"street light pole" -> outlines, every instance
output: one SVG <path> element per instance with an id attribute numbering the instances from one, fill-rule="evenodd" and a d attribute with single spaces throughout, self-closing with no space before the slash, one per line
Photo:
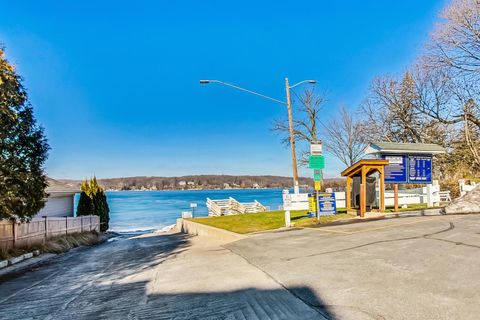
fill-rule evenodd
<path id="1" fill-rule="evenodd" d="M 290 142 L 292 157 L 293 183 L 294 181 L 294 193 L 297 194 L 299 193 L 298 175 L 298 171 L 296 155 L 295 144 L 295 139 L 293 125 L 292 107 L 291 104 L 290 87 L 288 78 L 285 78 L 286 97 L 287 101 L 288 117 L 290 137 Z"/>
<path id="2" fill-rule="evenodd" d="M 294 191 L 295 195 L 299 193 L 298 176 L 298 172 L 296 155 L 295 146 L 295 139 L 293 125 L 292 107 L 291 103 L 290 90 L 291 89 L 304 83 L 316 84 L 316 80 L 305 80 L 297 83 L 291 86 L 289 84 L 288 78 L 285 78 L 286 98 L 286 102 L 264 95 L 257 92 L 240 87 L 232 84 L 217 80 L 200 80 L 200 84 L 204 84 L 215 83 L 223 85 L 239 90 L 252 94 L 256 95 L 261 97 L 287 106 L 290 137 L 290 141 L 292 156 L 292 167 L 293 173 Z"/>

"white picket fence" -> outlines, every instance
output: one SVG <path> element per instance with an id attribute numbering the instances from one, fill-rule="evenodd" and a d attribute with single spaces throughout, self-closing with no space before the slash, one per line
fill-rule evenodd
<path id="1" fill-rule="evenodd" d="M 210 216 L 233 215 L 238 214 L 263 212 L 269 209 L 256 200 L 252 202 L 244 202 L 242 203 L 231 197 L 227 199 L 223 199 L 215 200 L 208 198 L 206 203 L 208 210 Z"/>

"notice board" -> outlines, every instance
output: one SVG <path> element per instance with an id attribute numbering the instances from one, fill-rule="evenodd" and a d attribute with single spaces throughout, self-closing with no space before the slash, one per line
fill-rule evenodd
<path id="1" fill-rule="evenodd" d="M 414 184 L 423 183 L 428 184 L 432 183 L 432 155 L 397 154 L 399 155 L 383 154 L 385 155 L 381 155 L 382 159 L 389 160 L 389 164 L 385 168 L 385 183 L 393 184 L 410 183 Z"/>

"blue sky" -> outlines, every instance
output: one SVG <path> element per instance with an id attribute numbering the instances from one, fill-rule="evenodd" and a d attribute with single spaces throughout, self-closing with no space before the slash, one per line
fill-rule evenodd
<path id="1" fill-rule="evenodd" d="M 237 84 L 284 100 L 284 79 L 287 75 L 292 83 L 305 79 L 317 79 L 317 90 L 329 91 L 329 101 L 325 108 L 325 119 L 331 117 L 341 104 L 353 109 L 364 99 L 370 82 L 375 75 L 400 73 L 414 61 L 433 27 L 438 13 L 444 5 L 443 1 L 419 0 L 309 1 L 138 1 L 11 1 L 3 4 L 0 13 L 0 42 L 6 46 L 7 55 L 23 77 L 38 120 L 45 129 L 52 148 L 46 168 L 49 175 L 56 178 L 112 177 L 142 175 L 229 174 L 252 174 L 291 175 L 290 153 L 271 129 L 273 121 L 286 115 L 286 110 L 280 105 L 228 88 L 215 85 L 199 86 L 198 79 L 217 79 Z M 336 177 L 344 166 L 327 154 L 326 177 Z M 300 169 L 301 176 L 311 176 L 310 169 Z"/>

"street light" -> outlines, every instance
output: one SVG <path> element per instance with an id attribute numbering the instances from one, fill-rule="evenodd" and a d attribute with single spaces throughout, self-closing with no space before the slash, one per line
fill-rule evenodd
<path id="1" fill-rule="evenodd" d="M 294 181 L 294 193 L 299 193 L 298 176 L 297 161 L 296 157 L 295 144 L 293 125 L 292 108 L 291 104 L 290 89 L 295 87 L 304 83 L 315 84 L 317 80 L 304 80 L 295 84 L 291 86 L 289 84 L 288 78 L 285 78 L 286 97 L 286 101 L 282 101 L 259 93 L 254 91 L 243 88 L 232 84 L 217 80 L 200 80 L 200 84 L 217 83 L 223 85 L 252 94 L 259 96 L 264 98 L 287 106 L 288 113 L 288 117 L 290 136 L 290 142 L 292 157 L 293 183 Z"/>

